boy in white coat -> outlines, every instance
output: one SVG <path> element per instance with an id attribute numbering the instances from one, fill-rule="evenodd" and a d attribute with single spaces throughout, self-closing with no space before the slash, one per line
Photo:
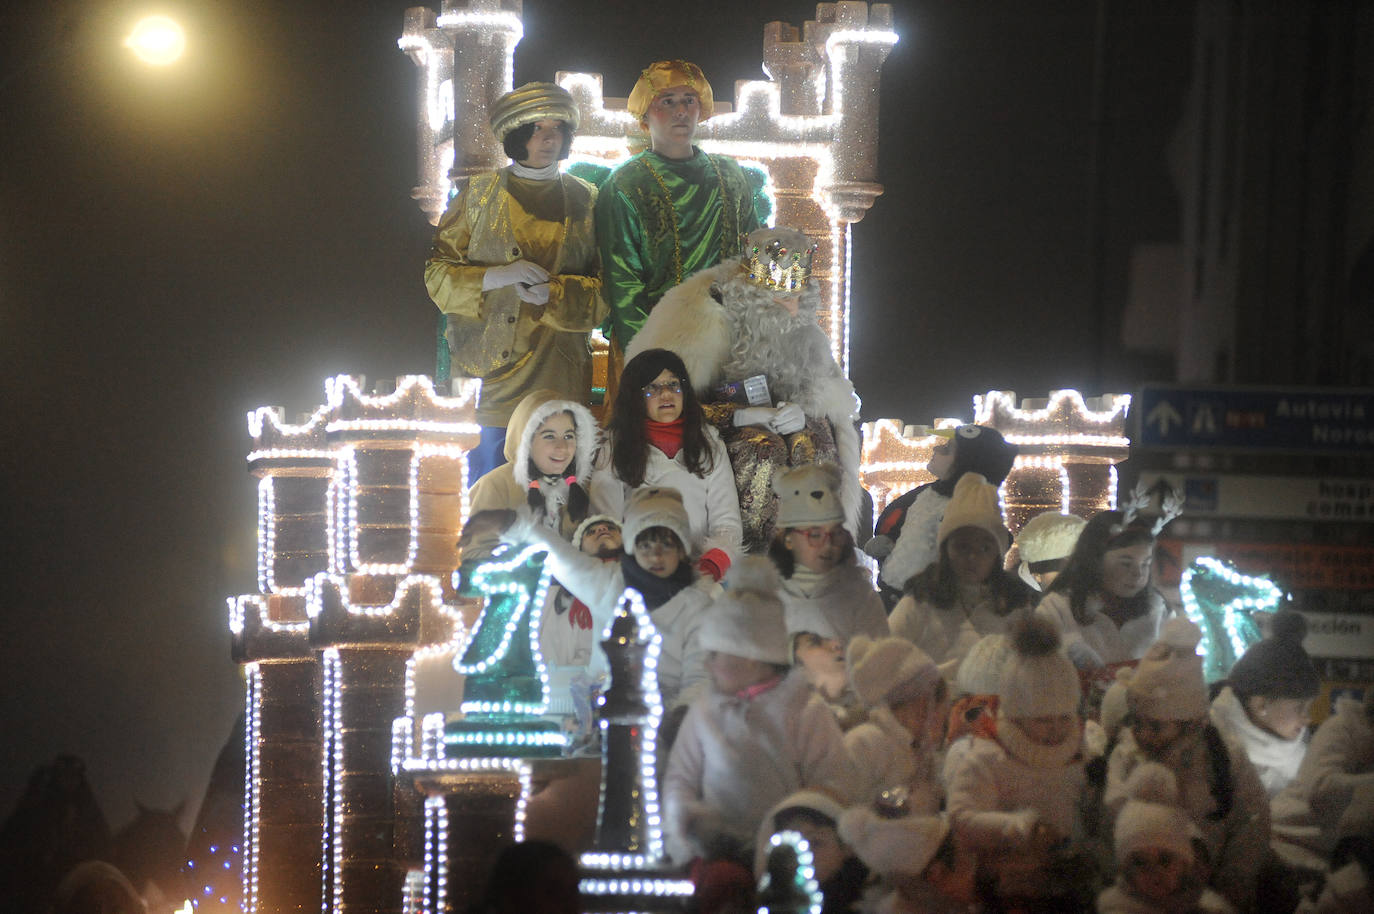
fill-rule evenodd
<path id="1" fill-rule="evenodd" d="M 539 541 L 548 547 L 547 564 L 553 576 L 591 611 L 593 640 L 599 642 L 626 587 L 638 589 L 663 640 L 658 669 L 660 688 L 665 709 L 690 701 L 694 689 L 705 689 L 704 653 L 696 638 L 712 597 L 699 584 L 683 544 L 690 541 L 687 514 L 676 490 L 651 487 L 635 490 L 627 508 L 622 533 L 624 551 L 618 562 L 606 562 L 587 554 L 521 515 L 501 536 L 508 542 Z M 587 672 L 594 680 L 605 673 L 607 668 L 603 650 L 593 649 Z"/>

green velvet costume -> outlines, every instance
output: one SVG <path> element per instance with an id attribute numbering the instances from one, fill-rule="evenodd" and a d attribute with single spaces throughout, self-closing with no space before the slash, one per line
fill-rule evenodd
<path id="1" fill-rule="evenodd" d="M 681 161 L 667 159 L 649 150 L 628 159 L 607 177 L 597 200 L 595 219 L 603 273 L 602 295 L 610 304 L 613 336 L 622 348 L 627 346 L 661 296 L 688 276 L 739 254 L 739 236 L 761 226 L 754 199 L 755 190 L 737 163 L 725 155 L 708 155 L 695 146 L 693 158 Z"/>

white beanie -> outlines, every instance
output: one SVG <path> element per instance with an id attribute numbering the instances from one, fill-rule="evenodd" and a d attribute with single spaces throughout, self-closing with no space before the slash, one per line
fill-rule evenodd
<path id="1" fill-rule="evenodd" d="M 571 541 L 575 547 L 581 548 L 581 541 L 589 529 L 596 524 L 605 523 L 611 524 L 619 531 L 621 527 L 619 520 L 609 515 L 603 514 L 594 514 L 585 518 L 576 528 Z"/>
<path id="2" fill-rule="evenodd" d="M 800 790 L 787 796 L 770 810 L 762 819 L 755 843 L 755 874 L 761 877 L 765 871 L 769 848 L 769 840 L 772 835 L 784 830 L 776 821 L 781 814 L 797 810 L 805 810 L 830 820 L 838 830 L 838 823 L 844 811 L 843 806 L 830 795 L 814 790 Z"/>
<path id="3" fill-rule="evenodd" d="M 942 546 L 947 538 L 956 530 L 967 527 L 983 530 L 993 536 L 1001 553 L 1005 554 L 1010 544 L 1010 534 L 1004 525 L 998 499 L 998 489 L 987 482 L 983 476 L 969 472 L 960 477 L 937 529 L 937 546 Z"/>
<path id="4" fill-rule="evenodd" d="M 1039 514 L 1029 520 L 1021 529 L 1015 539 L 1021 559 L 1029 564 L 1068 558 L 1072 553 L 1080 534 L 1088 522 L 1077 515 L 1049 511 Z"/>
<path id="5" fill-rule="evenodd" d="M 918 876 L 923 873 L 949 833 L 949 822 L 942 815 L 909 815 L 897 818 L 886 818 L 864 807 L 855 807 L 845 811 L 839 821 L 839 836 L 871 870 L 883 876 L 896 874 Z"/>
<path id="6" fill-rule="evenodd" d="M 623 549 L 628 554 L 633 554 L 635 541 L 639 534 L 652 527 L 661 526 L 673 531 L 677 535 L 686 551 L 690 552 L 692 543 L 689 519 L 680 493 L 675 488 L 653 486 L 639 488 L 632 491 L 625 512 L 625 518 L 622 528 Z"/>
<path id="7" fill-rule="evenodd" d="M 958 665 L 955 681 L 956 692 L 960 694 L 983 695 L 996 695 L 1000 693 L 1001 676 L 1012 651 L 1011 640 L 1003 634 L 995 633 L 984 636 L 976 642 Z"/>
<path id="8" fill-rule="evenodd" d="M 702 649 L 783 666 L 791 665 L 791 652 L 785 624 L 783 606 L 779 593 L 780 580 L 771 561 L 761 556 L 748 556 L 732 565 L 725 582 L 726 590 L 707 611 L 698 633 L 698 643 Z"/>
<path id="9" fill-rule="evenodd" d="M 999 717 L 1016 719 L 1067 714 L 1077 716 L 1081 699 L 1081 689 L 1077 671 L 1063 649 L 1059 633 L 1051 621 L 1033 615 L 1018 625 L 1011 635 L 1013 649 L 1004 666 L 999 694 Z"/>
<path id="10" fill-rule="evenodd" d="M 856 696 L 865 707 L 890 705 L 892 697 L 912 697 L 933 689 L 940 679 L 939 670 L 929 656 L 911 642 L 899 637 L 888 637 L 875 640 L 865 635 L 856 635 L 846 647 L 845 655 L 848 677 Z"/>
<path id="11" fill-rule="evenodd" d="M 824 639 L 846 640 L 828 613 L 829 606 L 825 601 L 809 600 L 789 600 L 785 605 L 785 623 L 789 637 L 804 632 L 812 633 Z"/>
<path id="12" fill-rule="evenodd" d="M 1154 762 L 1145 762 L 1135 768 L 1125 782 L 1124 789 L 1128 798 L 1117 817 L 1113 839 L 1116 860 L 1121 864 L 1134 851 L 1155 848 L 1168 850 L 1191 862 L 1194 856 L 1192 840 L 1199 832 L 1190 815 L 1177 805 L 1178 799 L 1177 783 L 1174 773 L 1164 765 Z"/>
<path id="13" fill-rule="evenodd" d="M 812 527 L 845 521 L 845 513 L 837 494 L 841 486 L 841 471 L 835 464 L 826 463 L 794 467 L 773 480 L 773 488 L 779 499 L 776 529 Z"/>
<path id="14" fill-rule="evenodd" d="M 1015 540 L 1020 560 L 1018 576 L 1035 590 L 1039 591 L 1043 588 L 1033 575 L 1061 569 L 1072 553 L 1079 536 L 1087 522 L 1079 516 L 1051 511 L 1039 514 L 1029 520 L 1017 534 Z"/>
<path id="15" fill-rule="evenodd" d="M 1183 721 L 1196 720 L 1207 716 L 1209 708 L 1201 658 L 1196 651 L 1202 637 L 1201 629 L 1188 619 L 1176 615 L 1164 622 L 1159 639 L 1147 650 L 1126 687 L 1129 706 L 1133 713 L 1153 719 Z"/>

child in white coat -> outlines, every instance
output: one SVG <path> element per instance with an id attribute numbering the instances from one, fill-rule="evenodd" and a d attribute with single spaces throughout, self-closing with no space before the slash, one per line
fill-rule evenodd
<path id="1" fill-rule="evenodd" d="M 719 581 L 742 546 L 742 527 L 738 497 L 728 453 L 719 435 L 707 420 L 682 360 L 670 350 L 654 349 L 639 353 L 625 365 L 607 428 L 610 440 L 610 478 L 596 488 L 595 497 L 613 515 L 625 504 L 635 489 L 646 486 L 672 488 L 680 492 L 687 511 L 689 535 L 683 544 L 694 557 L 700 571 Z"/>
<path id="2" fill-rule="evenodd" d="M 788 617 L 821 614 L 830 620 L 829 628 L 837 633 L 841 646 L 859 633 L 878 639 L 890 633 L 886 614 L 869 572 L 857 564 L 853 540 L 844 527 L 844 510 L 840 500 L 841 470 L 832 463 L 792 468 L 775 480 L 774 489 L 779 498 L 776 533 L 768 552 L 781 577 L 781 595 Z"/>
<path id="3" fill-rule="evenodd" d="M 1312 703 L 1321 690 L 1321 679 L 1302 645 L 1306 632 L 1306 621 L 1300 613 L 1284 610 L 1272 617 L 1272 636 L 1252 645 L 1231 669 L 1211 704 L 1210 717 L 1219 730 L 1244 748 L 1270 798 L 1274 797 L 1296 776 L 1307 749 L 1307 731 Z"/>
<path id="4" fill-rule="evenodd" d="M 1118 872 L 1117 881 L 1098 896 L 1097 914 L 1234 914 L 1234 908 L 1220 895 L 1206 886 L 1195 856 L 1195 842 L 1201 835 L 1186 812 L 1177 806 L 1177 782 L 1170 770 L 1156 762 L 1137 766 L 1125 788 L 1129 797 L 1116 820 L 1113 841 Z"/>
<path id="5" fill-rule="evenodd" d="M 700 633 L 700 644 L 706 652 L 712 690 L 692 703 L 672 748 L 662 789 L 665 814 L 664 840 L 670 857 L 677 864 L 726 857 L 753 871 L 752 844 L 765 814 L 786 796 L 806 787 L 822 790 L 847 799 L 853 769 L 834 716 L 799 673 L 792 673 L 776 573 L 765 558 L 745 558 L 732 569 L 725 594 L 712 606 Z"/>
<path id="6" fill-rule="evenodd" d="M 938 560 L 908 582 L 905 593 L 888 620 L 892 633 L 911 641 L 944 669 L 951 680 L 958 663 L 975 643 L 984 635 L 1007 632 L 1015 623 L 1031 613 L 1032 591 L 1015 575 L 1002 569 L 1002 561 L 1011 540 L 999 510 L 997 489 L 975 472 L 962 475 L 938 525 Z"/>
<path id="7" fill-rule="evenodd" d="M 910 812 L 929 815 L 940 811 L 943 790 L 938 772 L 938 753 L 948 712 L 947 686 L 934 663 L 921 650 L 905 640 L 893 637 L 873 640 L 861 635 L 851 640 L 846 657 L 850 681 L 857 696 L 868 710 L 868 719 L 845 734 L 845 744 L 856 767 L 855 798 L 862 803 L 872 803 L 883 790 L 896 787 L 907 789 Z"/>
<path id="8" fill-rule="evenodd" d="M 711 599 L 692 569 L 685 544 L 689 537 L 686 511 L 676 490 L 650 487 L 636 490 L 628 506 L 622 531 L 623 551 L 616 563 L 586 554 L 522 514 L 501 537 L 509 542 L 542 541 L 548 548 L 547 564 L 554 577 L 590 610 L 592 639 L 597 642 L 609 624 L 617 604 L 627 586 L 639 591 L 663 640 L 658 669 L 659 683 L 665 709 L 689 702 L 692 696 L 705 688 L 707 677 L 698 635 Z M 594 679 L 606 674 L 605 652 L 595 647 L 587 669 Z"/>
<path id="9" fill-rule="evenodd" d="M 1119 511 L 1105 511 L 1093 517 L 1081 531 L 1067 563 L 1036 608 L 1036 613 L 1052 621 L 1060 631 L 1069 655 L 1080 669 L 1096 669 L 1106 665 L 1140 659 L 1157 637 L 1168 610 L 1162 595 L 1150 584 L 1156 542 L 1154 524 Z"/>
<path id="10" fill-rule="evenodd" d="M 976 739 L 949 783 L 947 806 L 956 831 L 978 856 L 981 889 L 993 904 L 1062 911 L 1082 910 L 1097 890 L 1087 875 L 1068 876 L 1074 862 L 1082 857 L 1081 808 L 1086 781 L 1081 750 L 1083 723 L 1079 713 L 1081 692 L 1076 669 L 1063 651 L 1056 630 L 1044 620 L 1032 618 L 1022 623 L 1012 634 L 1013 653 L 1003 669 L 994 739 Z"/>
<path id="11" fill-rule="evenodd" d="M 1268 799 L 1243 749 L 1223 737 L 1210 722 L 1201 659 L 1196 652 L 1202 636 L 1199 627 L 1184 618 L 1174 617 L 1165 624 L 1159 640 L 1151 646 L 1126 685 L 1128 716 L 1108 761 L 1104 803 L 1108 817 L 1116 817 L 1129 796 L 1128 783 L 1137 766 L 1156 761 L 1171 770 L 1178 784 L 1179 803 L 1200 830 L 1212 869 L 1209 883 L 1241 912 L 1251 910 L 1261 869 L 1267 863 L 1270 825 Z"/>

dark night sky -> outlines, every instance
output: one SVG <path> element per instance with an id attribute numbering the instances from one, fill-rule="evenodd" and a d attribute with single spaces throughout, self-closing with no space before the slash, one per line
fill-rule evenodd
<path id="1" fill-rule="evenodd" d="M 431 230 L 408 194 L 415 183 L 414 66 L 396 47 L 406 2 L 170 0 L 159 5 L 189 26 L 189 58 L 157 73 L 129 62 L 118 43 L 144 5 L 123 0 L 17 0 L 0 13 L 0 340 L 4 405 L 0 654 L 6 751 L 0 759 L 0 815 L 7 815 L 32 767 L 63 751 L 81 754 L 113 825 L 130 818 L 134 798 L 167 807 L 188 796 L 193 810 L 241 703 L 238 671 L 230 661 L 224 597 L 253 590 L 254 482 L 245 470 L 247 410 L 283 403 L 292 415 L 320 403 L 325 376 L 346 372 L 377 378 L 431 371 L 433 312 L 420 279 Z M 1039 396 L 1050 389 L 1131 390 L 1152 367 L 1121 354 L 1113 322 L 1096 320 L 1093 237 L 1102 240 L 1101 287 L 1110 313 L 1123 299 L 1129 245 L 1177 238 L 1177 211 L 1162 152 L 1179 113 L 1190 57 L 1190 3 L 1111 2 L 1102 197 L 1092 196 L 1095 3 L 1030 0 L 915 0 L 895 4 L 900 40 L 883 69 L 880 179 L 887 191 L 856 229 L 852 372 L 868 417 L 970 416 L 972 394 L 999 387 Z M 602 72 L 608 95 L 625 96 L 643 64 L 669 55 L 699 61 L 724 100 L 738 78 L 758 78 L 762 24 L 814 15 L 804 0 L 682 4 L 527 0 L 516 84 L 566 70 Z M 1102 200 L 1102 231 L 1093 234 L 1093 199 Z"/>

